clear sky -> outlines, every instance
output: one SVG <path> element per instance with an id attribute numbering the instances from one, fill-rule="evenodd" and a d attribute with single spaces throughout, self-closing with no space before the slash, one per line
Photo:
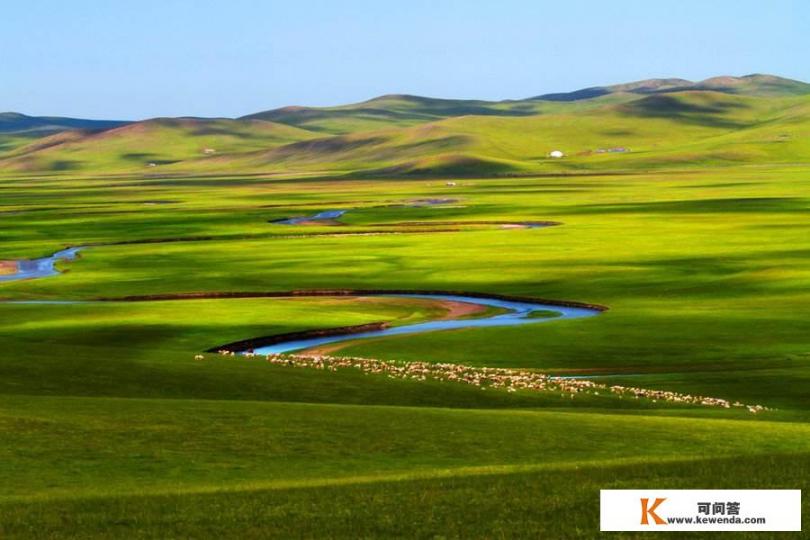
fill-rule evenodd
<path id="1" fill-rule="evenodd" d="M 123 119 L 184 115 L 235 116 L 286 105 L 327 105 L 355 102 L 389 92 L 455 98 L 506 99 L 654 77 L 676 76 L 691 79 L 762 72 L 810 81 L 810 0 L 601 0 L 489 0 L 290 0 L 130 0 L 29 0 L 25 2 L 3 2 L 0 37 L 0 109 L 31 114 Z"/>

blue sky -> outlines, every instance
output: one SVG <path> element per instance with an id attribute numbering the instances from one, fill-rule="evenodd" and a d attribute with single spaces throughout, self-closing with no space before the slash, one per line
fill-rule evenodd
<path id="1" fill-rule="evenodd" d="M 724 74 L 770 73 L 810 81 L 810 2 L 803 0 L 606 1 L 474 0 L 459 1 L 283 0 L 140 0 L 131 2 L 31 0 L 2 6 L 0 110 L 81 117 L 135 119 L 165 115 L 236 116 L 289 104 L 326 105 L 353 102 L 391 92 L 455 98 L 507 99 L 653 77 L 675 76 L 695 79 Z"/>

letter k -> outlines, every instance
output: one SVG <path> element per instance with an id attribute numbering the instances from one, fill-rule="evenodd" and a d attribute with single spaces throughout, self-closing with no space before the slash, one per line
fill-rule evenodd
<path id="1" fill-rule="evenodd" d="M 649 523 L 648 517 L 651 515 L 656 525 L 665 525 L 666 521 L 660 518 L 655 511 L 667 498 L 656 498 L 652 506 L 649 506 L 649 498 L 640 498 L 642 511 L 641 522 L 642 525 L 648 525 Z"/>

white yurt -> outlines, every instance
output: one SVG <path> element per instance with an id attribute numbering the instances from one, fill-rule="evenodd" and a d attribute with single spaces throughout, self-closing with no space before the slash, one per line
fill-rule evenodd
<path id="1" fill-rule="evenodd" d="M 558 150 L 553 150 L 547 155 L 551 158 L 559 159 L 564 157 L 564 153 L 562 151 Z"/>

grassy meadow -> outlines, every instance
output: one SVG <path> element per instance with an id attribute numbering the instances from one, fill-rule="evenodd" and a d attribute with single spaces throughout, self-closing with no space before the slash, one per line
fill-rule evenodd
<path id="1" fill-rule="evenodd" d="M 806 470 L 810 323 L 798 316 L 808 301 L 807 168 L 776 167 L 644 175 L 462 180 L 452 187 L 439 180 L 273 180 L 242 178 L 103 181 L 84 179 L 5 180 L 2 187 L 13 205 L 3 216 L 3 258 L 43 256 L 66 245 L 148 242 L 88 247 L 76 262 L 61 262 L 62 276 L 2 284 L 5 300 L 77 300 L 76 304 L 2 303 L 0 402 L 5 444 L 1 516 L 5 535 L 50 537 L 69 530 L 87 536 L 243 535 L 429 536 L 442 530 L 460 536 L 526 532 L 590 537 L 596 526 L 596 511 L 573 512 L 578 503 L 596 504 L 599 486 L 728 486 L 728 474 L 747 478 L 736 487 L 794 485 Z M 378 321 L 416 322 L 438 316 L 430 301 L 399 302 L 389 298 L 218 299 L 128 303 L 95 301 L 129 295 L 210 291 L 274 291 L 328 287 L 471 290 L 608 304 L 610 311 L 595 318 L 509 328 L 462 330 L 350 343 L 341 353 L 368 357 L 530 368 L 561 374 L 606 374 L 606 380 L 756 403 L 777 409 L 763 414 L 596 398 L 490 391 L 449 383 L 392 380 L 348 372 L 328 373 L 266 365 L 263 361 L 213 356 L 197 362 L 192 355 L 218 344 L 259 335 Z M 443 233 L 401 227 L 402 222 L 524 221 L 559 220 L 561 227 L 513 230 L 475 224 Z M 357 208 L 344 216 L 345 226 L 291 227 L 267 221 L 332 208 Z M 516 504 L 507 508 L 488 499 L 468 521 L 453 516 L 471 494 Z M 447 207 L 399 207 L 391 203 L 429 197 L 458 199 Z M 390 511 L 400 503 L 418 517 L 422 504 L 431 507 L 429 519 L 399 520 Z M 402 232 L 364 236 L 322 236 L 320 232 Z M 748 478 L 743 471 L 764 464 L 774 473 Z M 548 516 L 557 507 L 571 527 Z M 578 481 L 587 469 L 600 480 Z M 227 506 L 223 522 L 210 515 Z M 535 504 L 541 510 L 513 515 Z"/>
<path id="2" fill-rule="evenodd" d="M 14 138 L 0 164 L 0 262 L 44 257 L 66 246 L 86 246 L 76 261 L 58 263 L 61 275 L 0 284 L 0 538 L 323 538 L 597 538 L 599 488 L 810 488 L 810 166 L 807 161 L 807 96 L 724 94 L 702 90 L 676 94 L 673 102 L 615 93 L 581 103 L 499 104 L 418 102 L 395 96 L 382 104 L 386 118 L 358 106 L 289 118 L 295 111 L 202 127 L 188 121 L 162 121 L 121 127 L 34 151 Z M 603 304 L 610 309 L 597 317 L 502 328 L 469 329 L 346 342 L 337 354 L 383 359 L 534 369 L 550 374 L 596 376 L 603 382 L 709 396 L 769 407 L 762 413 L 592 395 L 483 389 L 463 384 L 276 366 L 257 358 L 194 355 L 220 344 L 259 336 L 382 321 L 405 324 L 441 318 L 446 310 L 434 301 L 385 297 L 325 297 L 125 301 L 128 296 L 181 293 L 268 292 L 329 288 L 471 291 Z M 522 174 L 512 177 L 462 159 L 452 175 L 427 166 L 416 175 L 371 173 L 408 162 L 450 159 L 433 142 L 458 135 L 452 140 L 487 160 L 510 162 Z M 588 148 L 604 144 L 594 125 L 635 149 L 628 153 L 576 156 L 551 164 L 542 155 L 561 139 Z M 281 225 L 272 220 L 348 208 L 339 224 Z M 141 159 L 166 160 L 157 174 L 129 166 Z M 551 220 L 561 225 L 530 229 L 504 224 Z M 198 156 L 206 144 L 217 144 L 216 155 Z M 375 139 L 373 156 L 361 140 Z M 419 205 L 425 199 L 442 199 L 445 204 Z M 274 163 L 273 172 L 251 164 Z"/>

